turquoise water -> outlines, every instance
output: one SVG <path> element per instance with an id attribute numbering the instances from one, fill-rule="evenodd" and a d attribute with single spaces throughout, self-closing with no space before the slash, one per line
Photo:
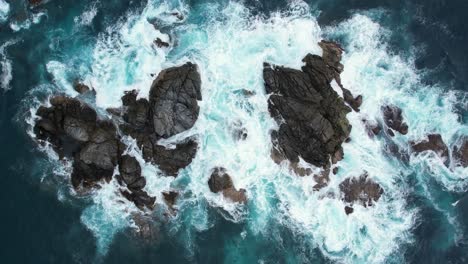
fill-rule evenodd
<path id="1" fill-rule="evenodd" d="M 422 55 L 411 36 L 400 33 L 409 21 L 394 19 L 400 14 L 389 6 L 350 6 L 341 18 L 328 23 L 320 21 L 331 3 L 293 1 L 288 3 L 279 2 L 195 1 L 150 1 L 146 2 L 92 1 L 61 5 L 52 1 L 31 11 L 17 3 L 0 2 L 0 20 L 2 24 L 0 56 L 2 64 L 2 127 L 13 123 L 18 131 L 6 131 L 0 140 L 8 146 L 1 159 L 9 176 L 17 192 L 39 189 L 24 198 L 25 209 L 11 204 L 12 215 L 21 215 L 26 226 L 35 219 L 28 212 L 29 206 L 37 206 L 37 215 L 53 210 L 49 226 L 58 225 L 34 236 L 35 228 L 27 232 L 11 232 L 14 248 L 19 250 L 27 237 L 31 253 L 20 256 L 1 251 L 11 261 L 30 262 L 39 255 L 40 262 L 159 262 L 232 263 L 407 263 L 464 263 L 466 256 L 466 224 L 468 170 L 453 164 L 448 169 L 439 158 L 429 153 L 410 157 L 408 164 L 387 155 L 383 149 L 390 139 L 402 149 L 406 149 L 408 140 L 417 140 L 429 133 L 439 133 L 451 149 L 461 135 L 468 135 L 466 91 L 453 81 L 444 81 L 445 69 L 420 68 L 417 64 Z M 156 166 L 145 163 L 138 148 L 131 138 L 126 138 L 130 153 L 141 163 L 147 183 L 145 191 L 156 198 L 159 209 L 153 213 L 160 237 L 149 244 L 134 239 L 131 234 L 135 226 L 130 216 L 139 210 L 129 202 L 122 202 L 114 181 L 85 198 L 77 198 L 68 185 L 70 164 L 57 161 L 54 153 L 48 147 L 36 151 L 31 139 L 32 113 L 50 95 L 59 92 L 74 96 L 72 81 L 78 77 L 97 91 L 95 106 L 101 109 L 120 106 L 120 98 L 125 90 L 138 89 L 141 97 L 147 95 L 154 76 L 159 70 L 191 61 L 198 65 L 202 80 L 202 98 L 199 119 L 192 129 L 161 142 L 168 147 L 187 137 L 196 136 L 200 143 L 196 158 L 177 178 L 165 177 Z M 299 69 L 306 53 L 322 54 L 317 42 L 322 39 L 340 40 L 344 47 L 342 83 L 355 94 L 362 94 L 364 99 L 360 112 L 347 114 L 352 125 L 351 142 L 343 145 L 345 157 L 339 164 L 340 173 L 331 176 L 330 185 L 318 192 L 312 190 L 315 183 L 312 177 L 299 177 L 290 172 L 287 164 L 276 165 L 270 158 L 270 132 L 277 127 L 268 112 L 262 77 L 263 61 Z M 343 202 L 333 197 L 339 195 L 339 183 L 347 177 L 360 174 L 364 170 L 385 189 L 385 194 L 373 208 L 356 207 L 353 214 L 346 216 Z M 410 129 L 406 136 L 369 138 L 360 119 L 381 120 L 380 105 L 394 103 L 402 108 Z M 235 187 L 247 189 L 249 201 L 246 206 L 236 205 L 209 191 L 207 183 L 211 168 L 223 165 L 232 174 Z M 177 205 L 178 213 L 173 217 L 164 216 L 165 205 L 161 193 L 173 189 L 182 193 Z M 239 143 L 231 136 L 238 123 L 248 130 L 248 138 Z M 168 49 L 156 49 L 152 43 L 158 37 L 175 45 Z M 37 244 L 52 233 L 51 247 Z M 254 95 L 247 99 L 238 92 L 243 89 L 254 91 Z M 185 18 L 180 21 L 169 13 L 177 11 Z M 160 26 L 157 30 L 149 21 L 157 21 Z M 22 143 L 19 150 L 11 137 Z M 5 195 L 1 201 L 6 201 L 15 195 Z M 46 247 L 44 256 L 38 248 Z"/>

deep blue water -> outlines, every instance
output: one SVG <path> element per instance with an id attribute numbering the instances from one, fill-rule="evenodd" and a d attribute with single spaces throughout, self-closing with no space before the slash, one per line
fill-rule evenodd
<path id="1" fill-rule="evenodd" d="M 261 259 L 266 263 L 325 263 L 334 262 L 319 249 L 305 242 L 309 238 L 282 225 L 271 227 L 271 236 L 254 235 L 248 232 L 244 239 L 238 235 L 245 230 L 245 223 L 234 223 L 226 219 L 214 208 L 205 209 L 210 222 L 210 229 L 198 232 L 189 231 L 190 220 L 186 220 L 175 233 L 170 222 L 160 222 L 160 238 L 149 244 L 135 239 L 129 231 L 118 232 L 105 255 L 98 253 L 94 234 L 81 222 L 82 211 L 93 202 L 89 199 L 78 199 L 69 194 L 66 180 L 50 176 L 55 168 L 26 132 L 28 128 L 25 119 L 32 97 L 44 98 L 47 93 L 36 87 L 55 83 L 54 77 L 47 69 L 47 63 L 54 60 L 66 62 L 69 67 L 83 68 L 86 73 L 91 67 L 88 56 L 92 52 L 100 34 L 112 25 L 142 12 L 147 1 L 89 1 L 62 1 L 52 0 L 35 8 L 29 8 L 23 0 L 6 0 L 11 5 L 7 20 L 0 24 L 0 45 L 13 40 L 14 44 L 7 47 L 1 59 L 8 58 L 12 63 L 12 78 L 7 89 L 0 89 L 0 178 L 2 183 L 0 201 L 3 206 L 0 221 L 0 263 L 167 263 L 256 263 Z M 465 127 L 468 115 L 466 100 L 468 89 L 468 29 L 465 22 L 468 2 L 461 0 L 446 1 L 440 0 L 385 1 L 320 0 L 307 1 L 321 28 L 334 27 L 359 12 L 383 11 L 374 17 L 376 22 L 391 32 L 387 40 L 389 52 L 403 57 L 415 55 L 415 66 L 423 84 L 438 85 L 445 91 L 459 91 L 453 111 L 458 115 L 460 124 Z M 399 184 L 406 187 L 406 208 L 418 210 L 418 215 L 411 229 L 412 241 L 386 257 L 386 261 L 397 263 L 468 263 L 468 192 L 466 186 L 454 192 L 432 178 L 422 179 L 409 173 Z M 252 0 L 244 3 L 254 15 L 267 16 L 287 8 L 287 1 L 262 1 Z M 188 8 L 189 22 L 202 24 L 204 16 L 194 12 L 209 1 L 193 0 L 185 2 Z M 76 30 L 74 19 L 94 4 L 98 11 L 88 26 Z M 46 12 L 37 23 L 15 32 L 10 25 L 15 21 L 21 21 L 37 12 Z M 446 214 L 456 219 L 460 231 L 455 231 Z M 186 248 L 187 235 L 194 246 L 190 249 Z M 351 41 L 338 34 L 337 39 L 346 43 Z M 169 58 L 181 56 L 177 49 L 174 54 L 168 54 Z M 69 80 L 80 76 L 78 69 L 75 76 L 68 76 Z M 461 236 L 457 241 L 453 237 L 455 233 Z M 455 208 L 450 205 L 455 201 L 459 201 Z M 224 6 L 227 1 L 218 1 Z"/>

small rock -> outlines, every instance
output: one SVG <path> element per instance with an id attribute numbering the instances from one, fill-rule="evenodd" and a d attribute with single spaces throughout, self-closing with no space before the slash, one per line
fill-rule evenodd
<path id="1" fill-rule="evenodd" d="M 234 186 L 231 178 L 226 172 L 225 168 L 215 168 L 212 173 L 208 183 L 210 189 L 213 193 L 217 193 L 221 192 L 227 198 L 234 202 L 243 203 L 245 204 L 247 201 L 246 191 L 243 189 L 237 190 Z"/>
<path id="2" fill-rule="evenodd" d="M 346 215 L 348 215 L 354 212 L 354 209 L 353 208 L 349 206 L 345 206 L 345 209 L 344 207 Z"/>
<path id="3" fill-rule="evenodd" d="M 159 38 L 157 38 L 154 42 L 155 45 L 160 48 L 165 48 L 169 47 L 169 43 L 163 41 Z"/>

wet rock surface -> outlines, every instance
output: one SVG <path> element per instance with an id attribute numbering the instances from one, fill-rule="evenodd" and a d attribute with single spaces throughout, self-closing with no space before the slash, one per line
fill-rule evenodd
<path id="1" fill-rule="evenodd" d="M 368 178 L 367 171 L 360 176 L 356 178 L 348 178 L 343 181 L 339 186 L 342 196 L 342 200 L 349 204 L 345 209 L 346 214 L 352 213 L 354 209 L 352 207 L 353 204 L 359 204 L 365 207 L 372 206 L 374 202 L 377 202 L 380 198 L 384 191 L 379 184 Z"/>
<path id="2" fill-rule="evenodd" d="M 342 150 L 341 145 L 349 136 L 351 128 L 346 116 L 351 110 L 345 104 L 343 100 L 333 89 L 329 83 L 339 75 L 339 70 L 342 70 L 342 66 L 339 62 L 342 53 L 334 45 L 334 49 L 324 49 L 324 56 L 328 60 L 316 55 L 307 55 L 303 60 L 306 64 L 299 70 L 265 64 L 263 73 L 264 77 L 266 92 L 270 95 L 268 105 L 271 116 L 279 123 L 279 129 L 271 134 L 273 145 L 272 158 L 278 163 L 286 159 L 296 165 L 301 157 L 306 162 L 329 170 L 331 157 Z"/>
<path id="3" fill-rule="evenodd" d="M 123 105 L 122 109 L 112 109 L 111 114 L 122 118 L 118 122 L 98 115 L 94 109 L 78 99 L 64 96 L 55 96 L 50 99 L 50 107 L 40 107 L 37 112 L 38 119 L 34 128 L 37 139 L 44 143 L 49 142 L 61 158 L 73 159 L 72 185 L 76 190 L 92 188 L 105 181 L 109 182 L 112 178 L 117 164 L 119 168 L 116 178 L 121 186 L 128 189 L 121 189 L 121 194 L 141 209 L 147 208 L 154 209 L 155 197 L 149 196 L 143 189 L 146 184 L 146 179 L 142 176 L 140 164 L 134 157 L 122 154 L 127 147 L 121 141 L 121 135 L 129 135 L 136 139 L 138 144 L 142 149 L 145 160 L 158 164 L 161 170 L 167 174 L 176 176 L 179 170 L 189 165 L 198 150 L 196 140 L 188 139 L 177 144 L 175 148 L 169 149 L 157 144 L 158 139 L 169 137 L 186 130 L 192 127 L 198 117 L 199 109 L 197 101 L 201 99 L 200 86 L 200 78 L 195 65 L 188 63 L 182 66 L 170 68 L 161 72 L 152 85 L 150 95 L 150 100 L 137 99 L 137 91 L 127 92 L 122 98 Z M 78 89 L 89 93 L 89 88 L 82 87 Z"/>
<path id="4" fill-rule="evenodd" d="M 423 141 L 416 142 L 412 141 L 410 142 L 411 150 L 416 153 L 420 153 L 426 151 L 432 151 L 436 153 L 440 157 L 444 160 L 444 165 L 448 166 L 450 162 L 449 151 L 447 146 L 443 140 L 440 134 L 429 134 L 426 139 L 421 140 Z"/>
<path id="5" fill-rule="evenodd" d="M 209 187 L 211 192 L 216 193 L 220 192 L 227 198 L 235 202 L 242 203 L 246 203 L 247 201 L 246 191 L 243 189 L 238 190 L 235 188 L 231 178 L 227 173 L 224 168 L 215 168 L 212 173 L 208 182 Z"/>
<path id="6" fill-rule="evenodd" d="M 383 118 L 386 126 L 392 130 L 389 130 L 388 129 L 388 133 L 392 136 L 394 136 L 393 130 L 399 132 L 400 134 L 405 135 L 408 133 L 408 126 L 404 120 L 402 115 L 402 111 L 399 107 L 392 105 L 386 105 L 382 107 Z"/>
<path id="7" fill-rule="evenodd" d="M 464 167 L 468 167 L 468 137 L 464 137 L 461 141 L 461 142 L 460 146 L 455 145 L 453 148 L 452 152 L 452 156 L 457 165 L 463 166 Z"/>

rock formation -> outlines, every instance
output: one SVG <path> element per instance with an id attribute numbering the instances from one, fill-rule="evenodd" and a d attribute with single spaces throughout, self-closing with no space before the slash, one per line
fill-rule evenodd
<path id="1" fill-rule="evenodd" d="M 245 204 L 247 201 L 246 191 L 243 189 L 237 190 L 234 186 L 231 178 L 226 172 L 225 168 L 215 168 L 212 173 L 208 182 L 209 188 L 213 193 L 217 193 L 221 192 L 224 196 L 234 202 L 243 203 Z"/>
<path id="2" fill-rule="evenodd" d="M 415 141 L 410 142 L 411 147 L 412 151 L 416 153 L 420 153 L 426 151 L 432 151 L 434 152 L 440 157 L 444 160 L 444 165 L 448 166 L 450 162 L 449 151 L 447 146 L 444 142 L 440 134 L 429 134 L 426 139 L 423 140 L 419 142 L 413 142 Z"/>
<path id="3" fill-rule="evenodd" d="M 393 129 L 401 134 L 406 135 L 408 132 L 408 126 L 404 120 L 403 121 L 402 111 L 399 107 L 392 105 L 386 105 L 382 107 L 382 109 L 384 122 L 389 129 L 386 131 L 392 136 L 394 136 Z"/>
<path id="4" fill-rule="evenodd" d="M 180 143 L 173 149 L 167 149 L 163 146 L 156 144 L 159 139 L 169 137 L 186 130 L 192 127 L 198 117 L 199 109 L 197 100 L 201 100 L 200 87 L 200 78 L 195 65 L 188 63 L 184 65 L 164 70 L 158 75 L 151 88 L 149 101 L 145 99 L 137 99 L 137 93 L 133 91 L 127 93 L 122 97 L 123 109 L 110 109 L 114 116 L 122 116 L 122 122 L 114 122 L 114 120 L 99 116 L 93 108 L 77 99 L 64 96 L 55 96 L 50 99 L 50 107 L 40 107 L 37 112 L 38 119 L 34 128 L 37 138 L 42 142 L 49 142 L 61 158 L 73 159 L 72 186 L 78 190 L 86 190 L 96 186 L 104 181 L 110 182 L 118 164 L 119 168 L 116 178 L 121 186 L 128 188 L 121 190 L 122 195 L 139 207 L 152 209 L 156 199 L 148 195 L 143 189 L 146 184 L 146 180 L 141 174 L 141 166 L 134 157 L 122 154 L 127 147 L 121 142 L 121 135 L 128 135 L 134 137 L 143 151 L 145 160 L 158 164 L 160 169 L 170 175 L 176 176 L 179 170 L 190 164 L 197 150 L 197 144 L 192 138 Z"/>
<path id="5" fill-rule="evenodd" d="M 273 131 L 271 136 L 274 147 L 271 157 L 278 163 L 285 159 L 289 160 L 293 167 L 299 162 L 299 158 L 318 167 L 322 167 L 327 171 L 330 167 L 330 161 L 335 154 L 342 157 L 342 149 L 341 145 L 349 136 L 351 128 L 346 116 L 351 110 L 346 106 L 343 100 L 333 89 L 330 84 L 333 79 L 337 78 L 339 71 L 343 66 L 338 62 L 342 55 L 332 56 L 324 50 L 324 55 L 327 59 L 328 63 L 322 57 L 309 54 L 303 60 L 306 64 L 299 70 L 265 64 L 263 73 L 266 91 L 269 96 L 268 105 L 271 116 L 279 123 L 279 131 Z M 329 177 L 326 172 L 323 177 Z"/>
<path id="6" fill-rule="evenodd" d="M 345 207 L 346 214 L 349 214 L 353 212 L 352 204 L 360 204 L 365 207 L 374 205 L 372 204 L 378 201 L 383 193 L 384 192 L 380 185 L 368 178 L 367 172 L 366 172 L 357 178 L 348 178 L 343 181 L 339 186 L 340 190 L 342 194 L 342 200 L 350 205 Z"/>

